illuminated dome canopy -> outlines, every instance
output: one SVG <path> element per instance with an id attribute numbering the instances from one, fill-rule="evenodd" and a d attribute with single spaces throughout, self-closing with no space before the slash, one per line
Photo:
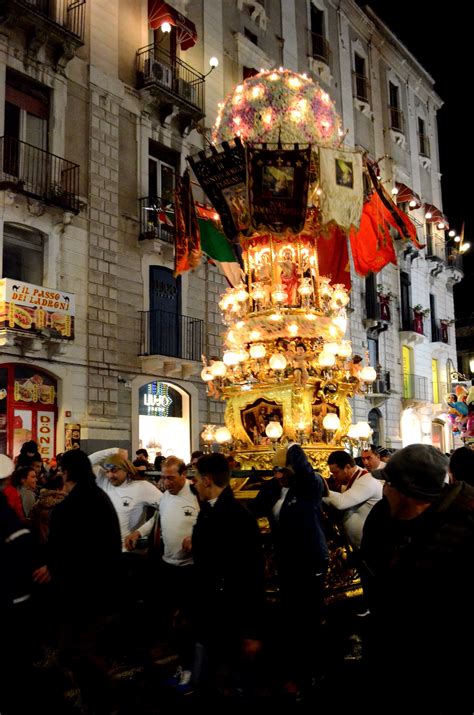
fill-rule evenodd
<path id="1" fill-rule="evenodd" d="M 239 84 L 220 106 L 212 137 L 214 142 L 230 141 L 237 135 L 245 142 L 256 143 L 277 143 L 307 143 L 325 146 L 337 146 L 342 137 L 341 122 L 331 98 L 318 84 L 306 76 L 285 69 L 275 70 L 263 71 Z"/>

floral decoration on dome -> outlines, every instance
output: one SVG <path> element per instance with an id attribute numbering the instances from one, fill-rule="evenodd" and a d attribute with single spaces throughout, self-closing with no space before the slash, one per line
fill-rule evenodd
<path id="1" fill-rule="evenodd" d="M 263 71 L 239 84 L 220 106 L 213 130 L 212 138 L 214 142 L 230 141 L 237 135 L 244 142 L 257 143 L 268 142 L 319 144 L 323 146 L 335 146 L 340 143 L 342 135 L 341 122 L 331 98 L 320 86 L 307 76 L 281 68 L 277 70 Z"/>

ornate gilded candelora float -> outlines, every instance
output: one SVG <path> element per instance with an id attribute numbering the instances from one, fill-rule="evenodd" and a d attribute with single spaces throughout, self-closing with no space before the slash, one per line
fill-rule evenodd
<path id="1" fill-rule="evenodd" d="M 276 441 L 299 441 L 315 467 L 324 468 L 328 452 L 345 445 L 354 432 L 348 398 L 362 389 L 369 389 L 377 374 L 360 356 L 353 356 L 350 342 L 346 337 L 350 279 L 347 247 L 341 282 L 340 257 L 336 252 L 333 266 L 326 261 L 323 272 L 319 254 L 351 227 L 358 227 L 363 203 L 361 153 L 341 147 L 343 135 L 340 119 L 328 94 L 306 76 L 282 69 L 262 72 L 240 84 L 220 107 L 214 130 L 211 160 L 227 162 L 229 180 L 214 204 L 217 211 L 224 200 L 228 216 L 220 215 L 226 234 L 240 245 L 241 279 L 223 293 L 219 305 L 226 328 L 223 338 L 223 354 L 203 358 L 202 378 L 208 385 L 208 394 L 226 401 L 225 425 L 218 434 L 209 424 L 202 434 L 203 441 L 231 442 L 242 469 L 271 467 Z M 334 170 L 334 197 L 323 175 L 328 175 L 328 166 Z M 207 181 L 200 181 L 207 191 L 213 172 L 207 167 Z M 193 165 L 198 181 L 203 175 Z"/>

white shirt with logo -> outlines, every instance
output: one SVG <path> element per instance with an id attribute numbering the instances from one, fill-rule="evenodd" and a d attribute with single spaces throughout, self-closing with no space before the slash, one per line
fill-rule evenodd
<path id="1" fill-rule="evenodd" d="M 168 564 L 180 566 L 192 565 L 193 560 L 190 554 L 182 549 L 183 539 L 192 535 L 193 528 L 199 514 L 199 501 L 191 489 L 190 483 L 186 481 L 179 493 L 175 495 L 166 490 L 161 499 L 159 507 L 159 514 L 162 538 L 164 545 L 163 560 Z"/>

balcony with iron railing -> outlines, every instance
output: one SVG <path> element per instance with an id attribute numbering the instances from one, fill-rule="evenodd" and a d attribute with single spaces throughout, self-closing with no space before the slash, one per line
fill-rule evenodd
<path id="1" fill-rule="evenodd" d="M 446 244 L 444 238 L 431 234 L 425 234 L 425 244 L 426 242 L 425 256 L 427 260 L 432 260 L 444 262 L 446 261 Z"/>
<path id="2" fill-rule="evenodd" d="M 449 344 L 449 322 L 446 320 L 441 320 L 431 317 L 431 342 L 440 342 L 445 344 Z"/>
<path id="3" fill-rule="evenodd" d="M 404 132 L 404 116 L 403 111 L 398 108 L 399 107 L 389 106 L 389 113 L 390 129 L 402 133 Z"/>
<path id="4" fill-rule="evenodd" d="M 390 371 L 383 370 L 381 365 L 377 365 L 376 372 L 376 377 L 375 381 L 367 386 L 365 395 L 367 398 L 384 396 L 387 397 L 391 394 L 391 380 Z"/>
<path id="5" fill-rule="evenodd" d="M 139 240 L 157 239 L 173 246 L 175 233 L 173 224 L 169 215 L 169 211 L 172 206 L 172 201 L 166 201 L 160 197 L 144 197 L 139 200 L 140 229 Z"/>
<path id="6" fill-rule="evenodd" d="M 352 72 L 353 84 L 353 96 L 358 100 L 365 103 L 370 104 L 370 85 L 369 80 L 367 76 Z"/>
<path id="7" fill-rule="evenodd" d="M 315 60 L 325 63 L 327 65 L 329 65 L 330 53 L 330 48 L 329 43 L 325 37 L 310 31 L 309 45 L 310 49 L 310 57 Z"/>
<path id="8" fill-rule="evenodd" d="M 429 401 L 428 379 L 425 377 L 407 373 L 403 375 L 403 398 L 408 400 L 421 401 Z"/>
<path id="9" fill-rule="evenodd" d="M 400 317 L 401 322 L 400 327 L 401 332 L 410 333 L 406 336 L 409 341 L 419 342 L 423 342 L 423 339 L 426 335 L 425 316 L 422 312 L 416 311 L 409 306 L 402 304 L 401 306 Z"/>
<path id="10" fill-rule="evenodd" d="M 176 112 L 180 117 L 180 121 L 196 121 L 204 116 L 204 93 L 205 79 L 203 75 L 177 57 L 158 45 L 149 45 L 138 50 L 136 59 L 137 85 L 138 90 L 145 90 L 158 100 L 157 107 L 161 122 L 164 123 L 171 114 Z"/>
<path id="11" fill-rule="evenodd" d="M 8 188 L 49 205 L 55 206 L 74 213 L 78 213 L 80 209 L 79 194 L 79 166 L 62 158 L 12 137 L 5 136 L 0 138 L 0 188 Z"/>
<path id="12" fill-rule="evenodd" d="M 31 52 L 37 50 L 40 45 L 49 44 L 54 48 L 57 63 L 63 55 L 68 61 L 73 55 L 73 51 L 84 44 L 86 0 L 0 0 L 0 23 L 8 27 L 21 28 L 26 31 L 27 42 Z"/>
<path id="13" fill-rule="evenodd" d="M 204 329 L 204 322 L 199 319 L 160 310 L 140 311 L 141 336 L 140 349 L 140 356 L 160 355 L 190 361 L 200 361 L 203 353 Z"/>

